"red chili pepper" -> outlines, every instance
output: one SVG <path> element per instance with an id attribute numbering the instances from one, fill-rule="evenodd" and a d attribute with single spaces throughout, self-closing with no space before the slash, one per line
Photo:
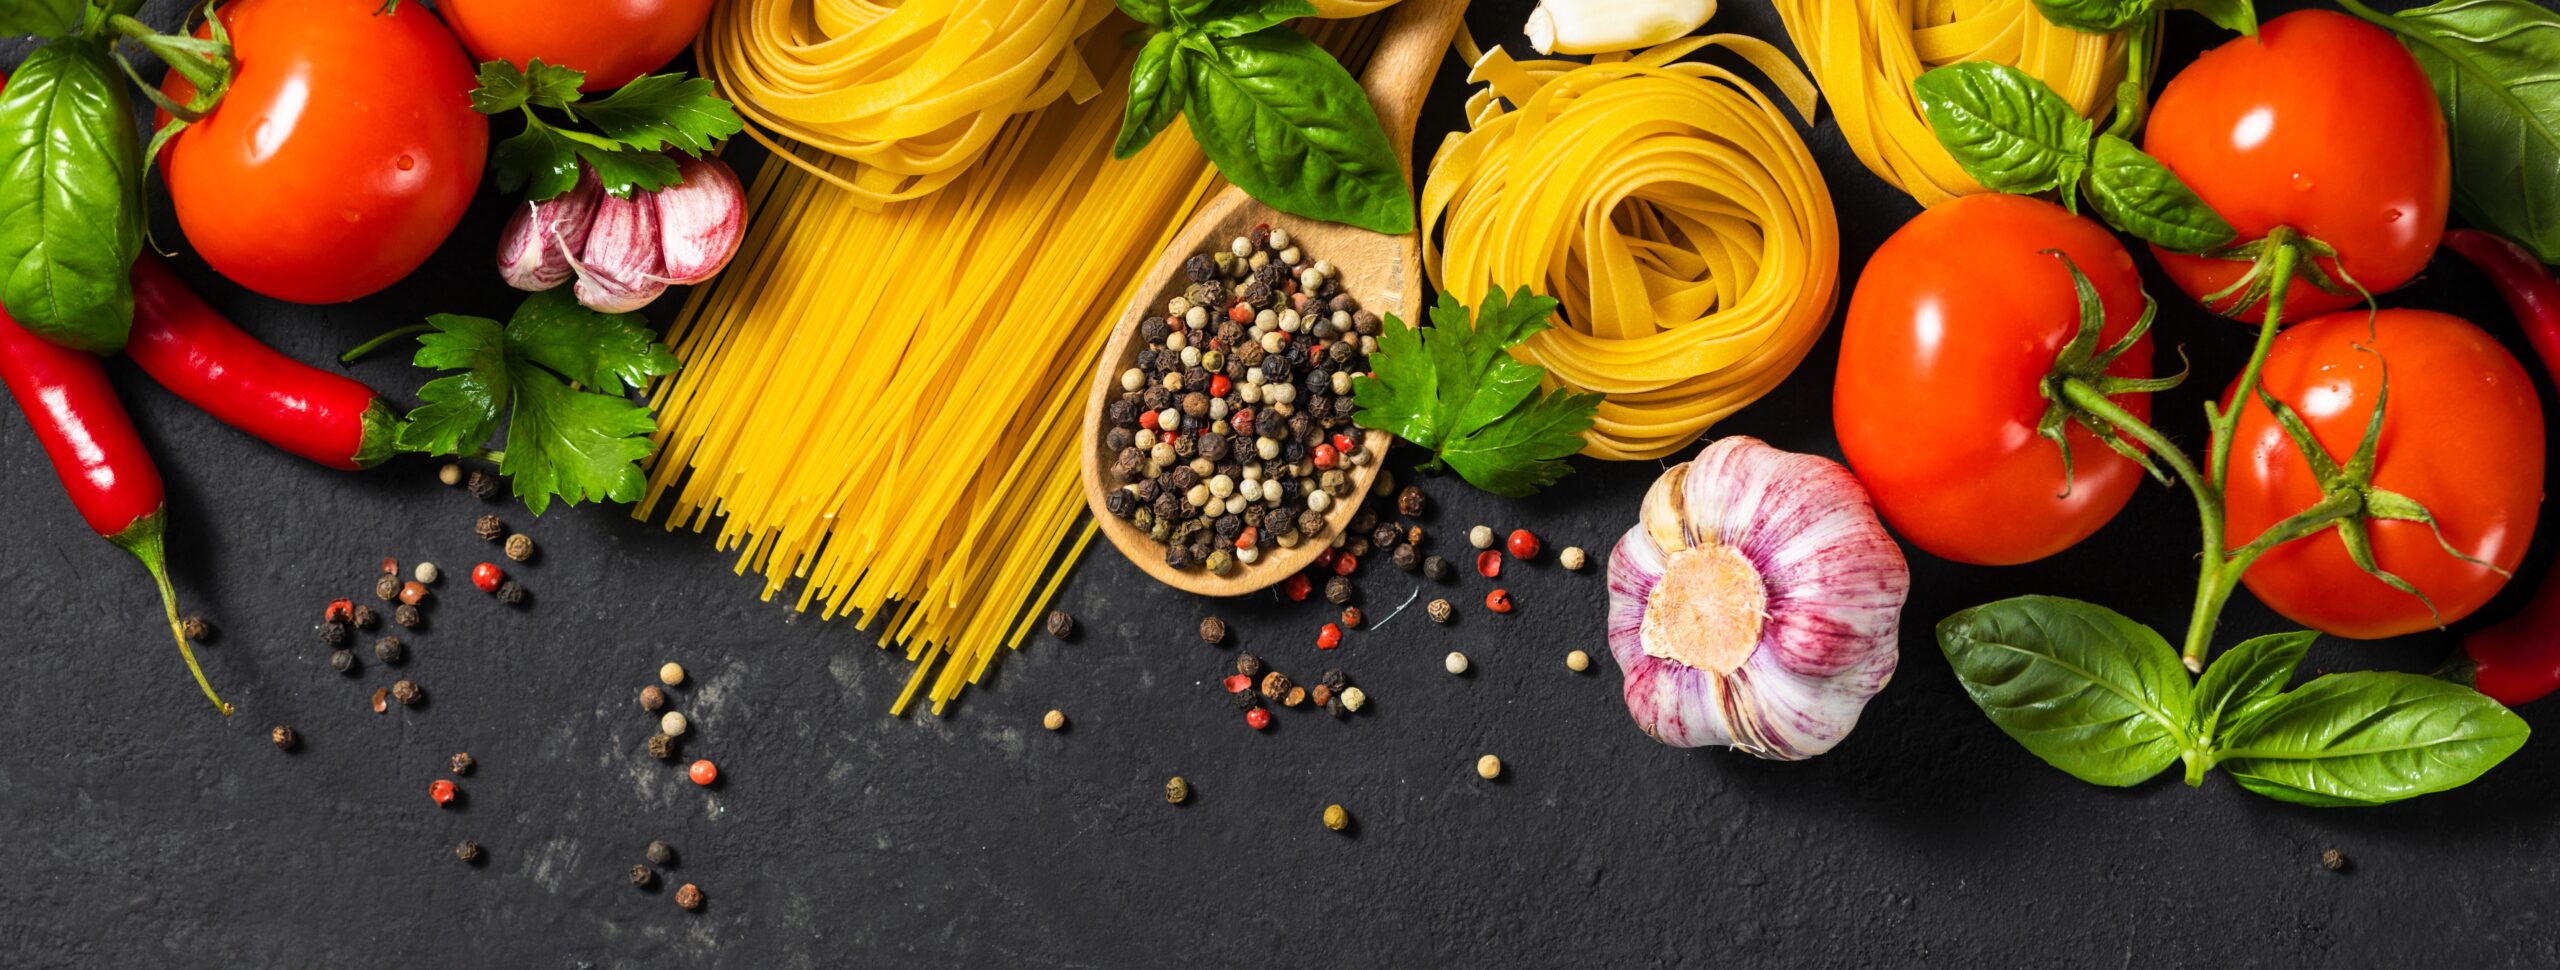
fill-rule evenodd
<path id="1" fill-rule="evenodd" d="M 1271 724 L 1271 716 L 1266 708 L 1257 706 L 1248 710 L 1245 715 L 1245 719 L 1248 726 L 1257 731 L 1265 730 Z"/>
<path id="2" fill-rule="evenodd" d="M 1536 536 L 1528 530 L 1520 529 L 1508 534 L 1506 545 L 1511 557 L 1525 561 L 1533 559 L 1539 553 L 1541 546 Z"/>
<path id="3" fill-rule="evenodd" d="M 1292 601 L 1304 601 L 1309 594 L 1311 587 L 1311 582 L 1304 573 L 1292 575 L 1283 581 L 1281 588 L 1285 596 Z"/>
<path id="4" fill-rule="evenodd" d="M 186 641 L 167 573 L 165 549 L 166 514 L 164 484 L 131 419 L 109 385 L 101 361 L 91 354 L 60 347 L 29 332 L 0 312 L 0 381 L 5 381 L 85 522 L 99 535 L 138 558 L 160 592 L 168 624 L 184 660 L 203 692 L 225 716 L 234 710 L 212 690 Z"/>
<path id="5" fill-rule="evenodd" d="M 1230 694 L 1239 693 L 1251 689 L 1253 685 L 1252 678 L 1240 673 L 1224 677 L 1223 685 Z"/>
<path id="6" fill-rule="evenodd" d="M 482 562 L 473 567 L 471 579 L 474 586 L 484 592 L 494 593 L 501 585 L 504 579 L 503 571 L 492 563 Z"/>
<path id="7" fill-rule="evenodd" d="M 1478 573 L 1487 578 L 1497 578 L 1501 570 L 1501 551 L 1493 549 L 1488 549 L 1478 552 L 1476 565 Z"/>
<path id="8" fill-rule="evenodd" d="M 1343 632 L 1338 624 L 1329 623 L 1322 627 L 1316 640 L 1316 644 L 1320 650 L 1329 650 L 1336 649 L 1340 644 Z"/>
<path id="9" fill-rule="evenodd" d="M 135 301 L 134 325 L 124 353 L 160 384 L 195 407 L 282 450 L 332 468 L 353 471 L 378 464 L 393 455 L 398 417 L 369 387 L 350 378 L 301 363 L 261 343 L 216 312 L 188 288 L 154 255 L 145 251 L 131 270 Z"/>
<path id="10" fill-rule="evenodd" d="M 1512 599 L 1505 589 L 1496 589 L 1491 591 L 1486 595 L 1484 603 L 1487 608 L 1496 613 L 1509 613 L 1512 609 Z"/>
<path id="11" fill-rule="evenodd" d="M 2484 694 L 2509 707 L 2530 702 L 2560 689 L 2560 568 L 2551 568 L 2521 613 L 2494 625 L 2470 632 L 2462 641 L 2464 656 L 2453 665 Z M 2560 382 L 2560 282 L 2526 250 L 2505 239 L 2478 230 L 2447 231 L 2442 244 L 2463 256 L 2489 277 L 2507 303 L 2552 379 Z"/>
<path id="12" fill-rule="evenodd" d="M 1349 576 L 1357 570 L 1359 563 L 1357 557 L 1347 554 L 1341 554 L 1334 557 L 1331 569 L 1337 576 Z"/>

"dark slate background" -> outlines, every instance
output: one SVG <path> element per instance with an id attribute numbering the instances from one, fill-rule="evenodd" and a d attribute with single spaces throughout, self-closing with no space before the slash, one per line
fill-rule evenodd
<path id="1" fill-rule="evenodd" d="M 2028 590 L 2092 598 L 2172 629 L 2185 617 L 2196 534 L 2187 498 L 2154 486 L 2094 539 L 2048 562 L 2008 569 L 1962 568 L 1915 553 L 1903 670 L 1836 752 L 1801 765 L 1661 747 L 1629 725 L 1612 663 L 1575 676 L 1560 661 L 1574 647 L 1604 658 L 1601 580 L 1540 563 L 1504 576 L 1521 608 L 1440 628 L 1409 614 L 1319 656 L 1316 604 L 1199 601 L 1155 587 L 1105 547 L 1088 556 L 1059 600 L 1085 627 L 1071 643 L 1037 637 L 943 717 L 885 715 L 909 665 L 860 631 L 763 602 L 707 539 L 592 506 L 530 517 L 435 483 L 435 463 L 411 457 L 359 476 L 306 466 L 214 424 L 118 361 L 110 367 L 169 478 L 173 565 L 182 599 L 224 630 L 203 660 L 241 715 L 212 716 L 172 655 L 141 569 L 81 526 L 21 419 L 0 420 L 0 488 L 16 512 L 0 535 L 0 682 L 9 753 L 0 759 L 0 962 L 13 966 L 999 966 L 1852 965 L 2241 967 L 2560 964 L 2551 857 L 2560 746 L 2541 738 L 2471 788 L 2382 809 L 2320 811 L 2253 798 L 2217 775 L 2195 792 L 2169 776 L 2127 791 L 2088 788 L 2042 765 L 1996 731 L 1963 696 L 1925 631 L 1953 609 Z M 308 361 L 438 310 L 503 316 L 516 301 L 487 265 L 505 202 L 489 192 L 435 260 L 405 283 L 352 305 L 293 307 L 247 294 L 187 261 L 183 273 L 247 329 Z M 310 626 L 329 597 L 363 594 L 382 555 L 444 564 L 443 598 L 399 673 L 425 685 L 428 703 L 377 717 L 365 701 L 394 675 L 369 660 L 354 680 L 330 672 Z M 1605 552 L 1659 466 L 1581 463 L 1569 486 L 1521 503 L 1430 480 L 1438 549 L 1479 521 Z M 1350 723 L 1289 711 L 1267 735 L 1246 730 L 1215 684 L 1241 646 L 1303 676 L 1339 663 L 1376 699 Z M 1826 114 L 1808 134 L 1839 202 L 1845 280 L 1915 207 L 1855 164 Z M 1826 409 L 1837 341 L 1827 338 L 1790 382 L 1719 429 L 1836 456 Z M 2248 333 L 2167 299 L 2159 334 L 2193 352 L 2201 378 L 2159 407 L 2172 435 L 2200 441 L 2199 401 L 2237 369 Z M 670 658 L 694 671 L 677 703 L 694 721 L 684 754 L 718 759 L 726 779 L 705 791 L 640 751 L 649 729 L 632 696 Z M 540 541 L 527 611 L 499 609 L 459 579 L 491 550 L 470 535 L 473 517 L 493 509 Z M 2460 311 L 2522 345 L 2476 274 L 2451 257 L 2388 303 Z M 2321 668 L 2431 668 L 2450 635 L 2318 647 Z M 454 750 L 479 757 L 459 810 L 437 810 L 423 792 Z M 659 890 L 633 890 L 623 876 L 651 838 L 680 848 Z M 1459 122 L 1461 65 L 1448 64 L 1435 88 L 1422 144 Z M 1513 38 L 1528 0 L 1484 0 L 1470 19 L 1480 38 Z M 1785 42 L 1765 4 L 1732 2 L 1713 26 Z M 423 377 L 390 355 L 352 372 L 404 401 Z M 1386 615 L 1416 584 L 1380 569 L 1362 583 L 1372 618 Z M 2243 595 L 2225 619 L 2225 643 L 2285 625 Z M 2181 64 L 2217 32 L 2178 14 L 2169 64 Z M 1202 646 L 1191 630 L 1213 611 L 1238 631 L 1224 650 Z M 2509 612 L 2552 552 L 2547 529 L 2530 569 L 2486 615 Z M 678 911 L 666 884 L 704 886 L 706 911 Z M 1191 805 L 1167 807 L 1160 786 L 1175 773 L 1195 786 Z M 466 835 L 487 848 L 485 866 L 461 866 L 448 850 Z M 1433 594 L 1474 605 L 1488 584 L 1471 576 Z M 1334 801 L 1358 820 L 1347 837 L 1317 824 Z M 306 739 L 290 756 L 265 741 L 280 721 Z M 1489 751 L 1510 767 L 1496 784 L 1471 769 Z M 1475 659 L 1465 679 L 1440 671 L 1451 648 Z M 1073 718 L 1063 735 L 1038 726 L 1052 706 Z M 2343 875 L 2318 864 L 2333 846 L 2353 860 Z"/>

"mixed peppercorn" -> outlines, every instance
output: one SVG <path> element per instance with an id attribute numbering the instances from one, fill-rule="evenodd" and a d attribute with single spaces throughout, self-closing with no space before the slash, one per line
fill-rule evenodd
<path id="1" fill-rule="evenodd" d="M 1106 405 L 1105 443 L 1117 487 L 1106 494 L 1105 508 L 1165 545 L 1165 563 L 1175 568 L 1204 568 L 1221 576 L 1253 563 L 1273 547 L 1292 547 L 1324 536 L 1328 511 L 1353 494 L 1351 470 L 1374 461 L 1354 420 L 1351 375 L 1367 372 L 1381 320 L 1340 287 L 1338 270 L 1324 260 L 1309 261 L 1283 230 L 1263 225 L 1233 240 L 1226 251 L 1195 254 L 1183 263 L 1189 287 L 1139 324 L 1144 347 L 1119 379 L 1120 395 Z"/>

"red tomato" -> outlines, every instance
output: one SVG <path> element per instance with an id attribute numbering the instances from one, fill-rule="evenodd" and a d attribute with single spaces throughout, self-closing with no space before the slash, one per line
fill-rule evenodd
<path id="1" fill-rule="evenodd" d="M 450 233 L 471 201 L 488 154 L 488 121 L 470 107 L 473 67 L 436 18 L 415 1 L 379 15 L 380 0 L 241 0 L 218 7 L 238 55 L 238 74 L 219 106 L 166 145 L 161 157 L 174 208 L 189 243 L 220 273 L 261 294 L 306 303 L 344 302 L 376 292 L 416 269 Z M 182 104 L 194 94 L 194 85 L 173 71 L 162 84 L 165 95 Z"/>
<path id="2" fill-rule="evenodd" d="M 2057 553 L 2093 533 L 2119 511 L 2145 473 L 2076 424 L 2066 434 L 2074 461 L 2067 495 L 2061 448 L 2035 434 L 2048 405 L 2039 388 L 2080 323 L 2075 291 L 2064 263 L 2045 251 L 2060 250 L 2093 282 L 2105 310 L 2102 345 L 2116 342 L 2140 316 L 2144 301 L 2131 255 L 2104 228 L 2050 203 L 2020 196 L 1982 193 L 1924 210 L 1882 245 L 1860 275 L 1844 326 L 1834 405 L 1835 429 L 1849 464 L 1869 490 L 1884 519 L 1902 538 L 1935 555 L 1967 563 L 1998 565 L 2028 562 Z M 2151 376 L 2148 336 L 2115 361 L 2108 373 L 2133 379 Z M 2148 395 L 2122 395 L 2116 401 L 2137 416 L 2148 416 Z"/>
<path id="3" fill-rule="evenodd" d="M 2267 21 L 2256 38 L 2239 37 L 2205 53 L 2168 83 L 2153 109 L 2144 146 L 2231 223 L 2244 241 L 2259 239 L 2281 224 L 2329 244 L 2340 259 L 2319 261 L 2335 278 L 2335 261 L 2370 292 L 2399 288 L 2427 265 L 2444 229 L 2450 186 L 2446 126 L 2430 83 L 2413 58 L 2386 32 L 2352 17 L 2329 11 L 2303 11 Z M 2249 263 L 2154 250 L 2179 288 L 2198 299 L 2229 287 L 2248 271 Z M 2297 277 L 2286 298 L 2287 323 L 2360 303 L 2360 297 L 2323 292 Z M 2263 316 L 2256 303 L 2224 311 L 2252 324 Z"/>
<path id="4" fill-rule="evenodd" d="M 713 0 L 442 0 L 436 5 L 466 47 L 481 59 L 504 59 L 521 68 L 532 58 L 585 71 L 584 91 L 611 90 L 669 63 L 689 45 L 704 25 Z"/>
<path id="5" fill-rule="evenodd" d="M 2272 395 L 2296 408 L 2322 445 L 2343 464 L 2361 442 L 2388 363 L 2389 396 L 2373 484 L 2425 504 L 2453 548 L 2512 572 L 2528 548 L 2543 495 L 2545 429 L 2537 393 L 2526 370 L 2490 336 L 2458 317 L 2423 310 L 2382 310 L 2370 320 L 2363 310 L 2340 313 L 2298 324 L 2278 337 L 2264 366 L 2263 384 Z M 2296 622 L 2339 637 L 2380 638 L 2432 628 L 2439 622 L 2417 598 L 2391 588 L 2354 565 L 2334 528 L 2278 547 L 2261 557 L 2242 580 L 2261 601 Z M 2227 491 L 2228 542 L 2235 547 L 2322 498 L 2308 463 L 2263 405 L 2253 402 L 2237 424 Z M 2447 554 L 2425 523 L 2373 520 L 2369 525 L 2376 563 L 2427 593 L 2446 624 L 2461 619 L 2488 601 L 2508 577 Z"/>

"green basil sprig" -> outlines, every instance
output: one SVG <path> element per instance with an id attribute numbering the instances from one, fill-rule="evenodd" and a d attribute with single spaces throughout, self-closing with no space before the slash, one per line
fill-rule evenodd
<path id="1" fill-rule="evenodd" d="M 2353 0 L 2341 0 L 2346 9 L 2397 34 L 2431 80 L 2449 124 L 2454 204 L 2466 220 L 2521 243 L 2544 262 L 2560 262 L 2560 175 L 2560 103 L 2560 93 L 2550 82 L 2554 65 L 2560 65 L 2560 14 L 2525 0 L 2452 0 L 2384 16 Z"/>
<path id="2" fill-rule="evenodd" d="M 1970 176 L 1993 190 L 2021 194 L 2058 191 L 2063 204 L 2077 212 L 2077 198 L 2084 193 L 2102 218 L 2118 228 L 2170 251 L 2199 254 L 2226 246 L 2238 239 L 2236 230 L 2208 206 L 2167 167 L 2114 133 L 2102 135 L 2044 82 L 2016 68 L 1990 62 L 1966 62 L 1933 69 L 1915 80 L 1914 91 L 1938 141 Z"/>
<path id="3" fill-rule="evenodd" d="M 2093 33 L 2108 33 L 2128 28 L 2167 9 L 2183 9 L 2197 12 L 2219 26 L 2247 35 L 2254 35 L 2257 21 L 2252 0 L 2034 0 L 2034 4 L 2047 20 L 2058 25 Z"/>
<path id="4" fill-rule="evenodd" d="M 1193 136 L 1224 176 L 1258 200 L 1292 214 L 1394 234 L 1414 230 L 1414 205 L 1401 166 L 1362 87 L 1330 54 L 1284 24 L 1290 19 L 1316 13 L 1307 0 L 1118 0 L 1119 8 L 1145 25 L 1149 33 L 1133 68 L 1122 130 L 1113 148 L 1116 158 L 1135 154 L 1178 117 L 1188 116 Z"/>
<path id="5" fill-rule="evenodd" d="M 1936 637 L 1965 690 L 1998 727 L 2038 757 L 2085 782 L 2121 786 L 2138 784 L 2183 759 L 2189 785 L 2201 784 L 2204 772 L 2219 766 L 2244 788 L 2280 800 L 2315 806 L 2377 805 L 2467 784 L 2521 748 L 2530 731 L 2521 718 L 2468 687 L 2413 674 L 2360 672 L 2323 675 L 2291 691 L 2284 690 L 2314 636 L 2306 631 L 2256 638 L 2226 651 L 2191 685 L 2175 649 L 2157 633 L 2105 607 L 2065 598 L 2026 595 L 1959 612 L 1938 625 Z"/>
<path id="6" fill-rule="evenodd" d="M 130 329 L 134 303 L 127 273 L 142 244 L 144 229 L 140 189 L 144 165 L 129 95 L 103 41 L 87 35 L 58 36 L 28 56 L 0 93 L 0 302 L 20 324 L 58 344 L 96 352 L 120 350 Z"/>

